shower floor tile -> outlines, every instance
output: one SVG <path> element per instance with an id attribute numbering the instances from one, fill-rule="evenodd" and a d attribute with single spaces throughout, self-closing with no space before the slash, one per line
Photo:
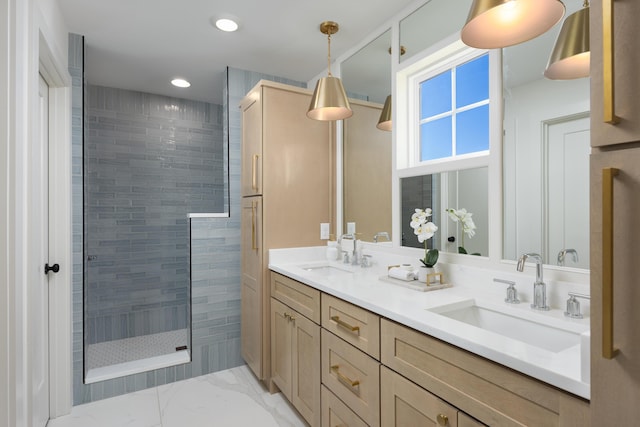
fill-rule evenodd
<path id="1" fill-rule="evenodd" d="M 111 341 L 89 345 L 87 351 L 87 357 L 86 361 L 88 370 L 125 363 L 137 360 L 175 353 L 177 347 L 187 346 L 188 342 L 188 329 L 183 329 L 167 332 Z"/>

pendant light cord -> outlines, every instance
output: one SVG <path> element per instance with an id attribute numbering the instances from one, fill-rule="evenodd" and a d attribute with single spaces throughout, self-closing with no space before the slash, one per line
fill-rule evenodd
<path id="1" fill-rule="evenodd" d="M 327 34 L 328 38 L 328 76 L 332 77 L 331 68 L 331 31 L 329 30 Z"/>

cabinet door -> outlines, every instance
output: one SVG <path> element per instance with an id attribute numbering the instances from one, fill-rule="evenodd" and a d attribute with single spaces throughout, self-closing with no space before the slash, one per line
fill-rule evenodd
<path id="1" fill-rule="evenodd" d="M 262 227 L 261 220 L 262 206 L 260 197 L 242 199 L 242 214 L 241 235 L 242 247 L 241 276 L 241 348 L 242 356 L 248 365 L 259 379 L 263 379 L 264 373 L 262 362 L 262 318 L 263 314 L 262 307 L 263 296 L 262 279 L 262 269 L 261 231 Z"/>
<path id="2" fill-rule="evenodd" d="M 604 0 L 592 0 L 590 5 L 591 95 L 591 118 L 592 146 L 602 146 L 636 141 L 640 141 L 640 119 L 638 115 L 640 108 L 640 81 L 637 77 L 637 71 L 640 67 L 640 50 L 638 46 L 637 24 L 640 19 L 640 1 L 619 1 L 609 0 L 613 6 L 613 38 L 615 45 L 613 52 L 613 81 L 615 86 L 613 103 L 615 115 L 619 117 L 619 123 L 615 125 L 604 123 L 604 104 L 606 85 L 604 74 L 605 61 L 603 41 L 603 5 L 608 3 Z"/>
<path id="3" fill-rule="evenodd" d="M 293 349 L 292 336 L 293 329 L 291 323 L 292 310 L 288 307 L 272 297 L 271 302 L 271 380 L 275 383 L 286 398 L 290 401 L 292 400 L 292 353 Z"/>
<path id="4" fill-rule="evenodd" d="M 291 315 L 292 335 L 293 342 L 292 349 L 292 402 L 294 406 L 312 427 L 320 425 L 320 386 L 321 382 L 320 367 L 320 327 L 297 312 L 292 311 Z"/>
<path id="5" fill-rule="evenodd" d="M 458 425 L 457 420 L 458 410 L 427 391 L 382 365 L 381 370 L 381 427 L 441 426 L 454 427 Z"/>
<path id="6" fill-rule="evenodd" d="M 262 113 L 261 90 L 257 88 L 253 93 L 255 96 L 255 101 L 243 106 L 242 121 L 242 151 L 241 155 L 242 161 L 241 184 L 243 196 L 262 195 L 262 162 L 263 158 L 262 143 Z"/>
<path id="7" fill-rule="evenodd" d="M 638 283 L 640 268 L 637 251 L 640 240 L 640 167 L 640 147 L 636 147 L 603 153 L 597 152 L 591 155 L 591 228 L 593 232 L 591 246 L 591 399 L 592 426 L 626 426 L 637 425 L 640 418 L 640 338 L 637 331 L 640 320 L 640 287 Z M 613 179 L 613 219 L 609 225 L 603 221 L 603 168 L 618 168 L 618 174 Z M 613 346 L 619 351 L 611 360 L 603 356 L 604 343 L 606 336 L 612 337 Z M 603 252 L 604 236 L 613 231 L 613 250 L 610 260 Z M 612 298 L 607 298 L 607 267 L 612 264 Z M 612 320 L 612 328 L 607 328 L 608 320 Z M 610 309 L 611 316 L 605 316 Z"/>

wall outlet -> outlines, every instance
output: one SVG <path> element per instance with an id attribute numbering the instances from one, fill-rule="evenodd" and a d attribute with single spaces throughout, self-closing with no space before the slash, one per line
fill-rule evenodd
<path id="1" fill-rule="evenodd" d="M 355 235 L 356 231 L 356 223 L 354 222 L 347 222 L 347 234 L 351 234 Z"/>
<path id="2" fill-rule="evenodd" d="M 330 238 L 330 224 L 328 223 L 320 223 L 320 239 L 323 240 L 329 240 Z"/>

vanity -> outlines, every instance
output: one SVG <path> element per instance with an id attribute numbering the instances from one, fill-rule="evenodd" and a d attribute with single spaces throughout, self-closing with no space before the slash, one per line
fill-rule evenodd
<path id="1" fill-rule="evenodd" d="M 589 426 L 590 385 L 581 366 L 585 346 L 588 354 L 589 319 L 565 319 L 560 309 L 542 313 L 532 312 L 527 301 L 512 307 L 500 298 L 505 289 L 486 284 L 493 272 L 457 271 L 468 267 L 456 266 L 445 274 L 453 287 L 430 292 L 422 292 L 381 281 L 389 265 L 412 261 L 393 249 L 371 249 L 366 248 L 373 260 L 373 267 L 363 268 L 325 259 L 323 247 L 270 250 L 269 258 L 271 285 L 271 340 L 272 380 L 311 426 L 382 426 L 405 425 L 477 426 L 488 425 L 513 426 Z M 460 315 L 474 310 L 498 313 L 500 323 L 508 323 L 510 318 L 522 331 L 522 337 L 510 337 L 485 325 L 470 323 Z M 544 346 L 535 341 L 535 334 L 545 334 Z M 533 323 L 542 330 L 526 330 L 526 322 Z M 523 276 L 517 285 L 531 282 L 531 277 Z M 467 283 L 469 277 L 477 277 L 480 283 Z"/>

